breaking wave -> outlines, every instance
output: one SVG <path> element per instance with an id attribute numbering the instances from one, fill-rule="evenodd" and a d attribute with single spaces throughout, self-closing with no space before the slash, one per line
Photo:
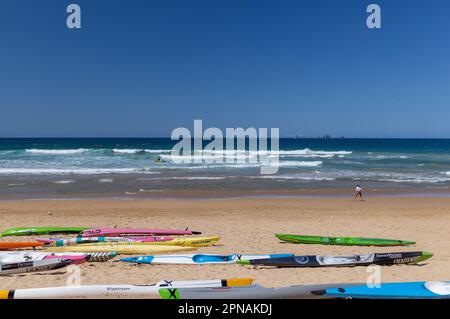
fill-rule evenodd
<path id="1" fill-rule="evenodd" d="M 90 151 L 87 149 L 79 148 L 81 149 L 26 149 L 25 151 L 28 153 L 32 154 L 51 155 L 63 155 L 78 154 Z"/>

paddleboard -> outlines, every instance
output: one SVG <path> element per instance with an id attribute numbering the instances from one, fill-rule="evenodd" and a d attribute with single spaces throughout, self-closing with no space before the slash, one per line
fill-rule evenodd
<path id="1" fill-rule="evenodd" d="M 88 229 L 83 231 L 80 235 L 83 237 L 88 237 L 111 236 L 124 236 L 126 237 L 132 235 L 136 235 L 140 236 L 145 235 L 184 235 L 201 234 L 201 232 L 197 232 L 188 230 L 183 230 L 161 229 L 145 229 L 123 228 L 100 228 L 96 229 Z"/>
<path id="2" fill-rule="evenodd" d="M 180 246 L 203 247 L 211 246 L 219 241 L 220 237 L 185 237 L 183 238 L 176 238 L 168 241 L 146 242 L 117 242 L 113 245 L 161 245 Z M 101 244 L 89 244 L 92 245 L 102 245 Z"/>
<path id="3" fill-rule="evenodd" d="M 416 243 L 414 241 L 410 241 L 387 239 L 373 238 L 351 237 L 329 237 L 313 236 L 303 235 L 281 234 L 274 234 L 280 240 L 292 243 L 311 244 L 334 245 L 357 246 L 392 246 L 411 245 Z"/>
<path id="4" fill-rule="evenodd" d="M 16 263 L 4 263 L 0 264 L 0 276 L 24 273 L 37 272 L 50 270 L 57 269 L 64 267 L 72 263 L 71 261 L 66 259 L 51 259 L 49 260 L 44 260 L 32 261 Z"/>
<path id="5" fill-rule="evenodd" d="M 65 258 L 63 259 L 71 261 L 72 264 L 79 264 L 83 263 L 87 261 L 86 258 L 87 255 L 84 256 L 80 255 L 79 256 L 73 255 L 68 255 L 63 257 Z M 61 259 L 61 256 L 47 255 L 49 256 L 44 257 L 44 260 L 59 259 Z"/>
<path id="6" fill-rule="evenodd" d="M 89 262 L 106 262 L 116 257 L 119 254 L 116 252 L 97 252 L 79 253 L 75 252 L 65 253 L 60 253 L 54 252 L 56 253 L 51 253 L 51 255 L 49 255 L 44 259 L 53 258 L 53 256 L 63 258 L 67 258 L 67 256 L 84 256 L 85 260 Z"/>
<path id="7" fill-rule="evenodd" d="M 112 243 L 111 244 L 95 245 L 82 245 L 59 247 L 50 247 L 46 249 L 47 251 L 54 252 L 115 252 L 119 254 L 148 254 L 169 253 L 174 252 L 195 250 L 197 247 L 183 246 L 157 245 L 119 245 Z"/>
<path id="8" fill-rule="evenodd" d="M 66 246 L 72 246 L 82 244 L 107 243 L 114 242 L 131 242 L 142 243 L 153 242 L 157 243 L 165 241 L 169 241 L 173 239 L 172 237 L 164 236 L 165 237 L 159 236 L 148 236 L 144 237 L 133 238 L 121 237 L 80 237 L 63 239 L 57 238 L 37 238 L 36 241 L 41 242 L 48 246 L 55 246 L 59 247 Z"/>
<path id="9" fill-rule="evenodd" d="M 21 248 L 29 248 L 43 246 L 43 243 L 37 242 L 0 242 L 0 250 L 5 250 Z"/>
<path id="10" fill-rule="evenodd" d="M 435 282 L 410 282 L 388 283 L 383 283 L 378 287 L 371 288 L 366 285 L 361 285 L 348 287 L 344 285 L 336 288 L 329 288 L 315 293 L 320 294 L 330 297 L 343 298 L 385 299 L 450 299 L 450 281 L 437 281 Z"/>
<path id="11" fill-rule="evenodd" d="M 33 235 L 52 234 L 60 234 L 75 233 L 79 233 L 84 230 L 89 229 L 86 227 L 23 227 L 19 228 L 11 228 L 4 231 L 0 234 L 0 236 L 29 236 Z"/>
<path id="12" fill-rule="evenodd" d="M 351 266 L 359 266 L 375 264 L 380 265 L 411 264 L 420 262 L 432 257 L 432 254 L 427 252 L 417 251 L 419 252 L 407 252 L 385 253 L 364 254 L 360 255 L 338 256 L 318 256 L 314 255 L 306 256 L 299 256 L 279 258 L 248 260 L 241 260 L 237 262 L 240 264 L 254 265 L 263 266 L 290 267 L 328 267 Z"/>
<path id="13" fill-rule="evenodd" d="M 256 284 L 247 286 L 235 287 L 203 288 L 164 288 L 159 290 L 160 296 L 164 299 L 236 299 L 234 300 L 243 299 L 317 299 L 330 298 L 322 295 L 313 294 L 315 291 L 328 288 L 339 287 L 339 284 L 302 285 L 274 288 L 267 288 Z"/>
<path id="14" fill-rule="evenodd" d="M 135 263 L 152 264 L 233 264 L 240 260 L 246 260 L 268 258 L 276 258 L 294 256 L 293 254 L 270 254 L 266 255 L 262 254 L 245 255 L 237 254 L 222 255 L 214 254 L 186 254 L 182 255 L 170 255 L 148 256 L 144 256 L 125 258 L 120 259 L 120 261 L 127 262 Z"/>
<path id="15" fill-rule="evenodd" d="M 61 258 L 59 259 L 79 260 L 84 259 L 90 262 L 105 262 L 117 256 L 117 253 L 113 252 L 111 253 L 107 252 L 91 253 L 56 253 L 37 251 L 13 251 L 9 252 L 0 252 L 0 263 L 7 263 L 32 261 L 39 260 Z"/>
<path id="16" fill-rule="evenodd" d="M 45 288 L 20 289 L 12 290 L 0 290 L 0 299 L 38 299 L 71 298 L 90 298 L 113 297 L 153 297 L 158 295 L 161 288 L 206 288 L 234 286 L 244 286 L 251 285 L 253 280 L 245 278 L 239 278 L 237 279 L 205 280 L 181 281 L 164 280 L 152 285 L 96 285 L 74 286 L 51 287 Z"/>

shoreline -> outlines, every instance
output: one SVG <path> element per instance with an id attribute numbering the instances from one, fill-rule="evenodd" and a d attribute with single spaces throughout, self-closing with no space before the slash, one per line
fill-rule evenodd
<path id="1" fill-rule="evenodd" d="M 68 193 L 36 196 L 32 196 L 25 194 L 19 194 L 12 196 L 0 192 L 0 202 L 21 201 L 32 201 L 47 200 L 52 201 L 81 200 L 121 200 L 125 201 L 154 200 L 211 200 L 256 199 L 262 198 L 273 199 L 287 199 L 291 198 L 304 199 L 352 199 L 354 195 L 353 189 L 342 189 L 300 189 L 296 190 L 284 189 L 260 190 L 156 190 L 158 189 L 132 192 L 124 194 L 115 192 L 107 193 L 96 193 L 84 194 Z M 450 198 L 450 187 L 442 187 L 440 188 L 397 188 L 375 189 L 365 189 L 363 194 L 365 198 Z"/>

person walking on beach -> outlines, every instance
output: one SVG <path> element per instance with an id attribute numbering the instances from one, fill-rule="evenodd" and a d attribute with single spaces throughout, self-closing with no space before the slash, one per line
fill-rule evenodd
<path id="1" fill-rule="evenodd" d="M 363 191 L 362 187 L 358 184 L 357 186 L 356 184 L 355 195 L 353 200 L 355 201 L 358 197 L 359 197 L 361 201 L 365 200 L 363 198 L 362 190 Z"/>

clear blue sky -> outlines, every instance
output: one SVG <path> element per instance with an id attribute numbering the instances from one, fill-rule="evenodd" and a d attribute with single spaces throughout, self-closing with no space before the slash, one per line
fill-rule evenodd
<path id="1" fill-rule="evenodd" d="M 383 1 L 345 0 L 339 1 L 301 0 L 133 0 L 129 1 L 109 0 L 1 0 L 0 8 L 0 137 L 134 137 L 169 136 L 172 129 L 178 126 L 192 127 L 194 119 L 204 119 L 204 126 L 231 127 L 279 127 L 283 136 L 325 134 L 353 137 L 450 137 L 450 0 L 395 0 Z M 371 3 L 379 3 L 382 9 L 382 30 L 369 30 L 366 26 L 366 6 Z M 77 2 L 82 8 L 82 30 L 66 29 L 66 5 Z"/>

